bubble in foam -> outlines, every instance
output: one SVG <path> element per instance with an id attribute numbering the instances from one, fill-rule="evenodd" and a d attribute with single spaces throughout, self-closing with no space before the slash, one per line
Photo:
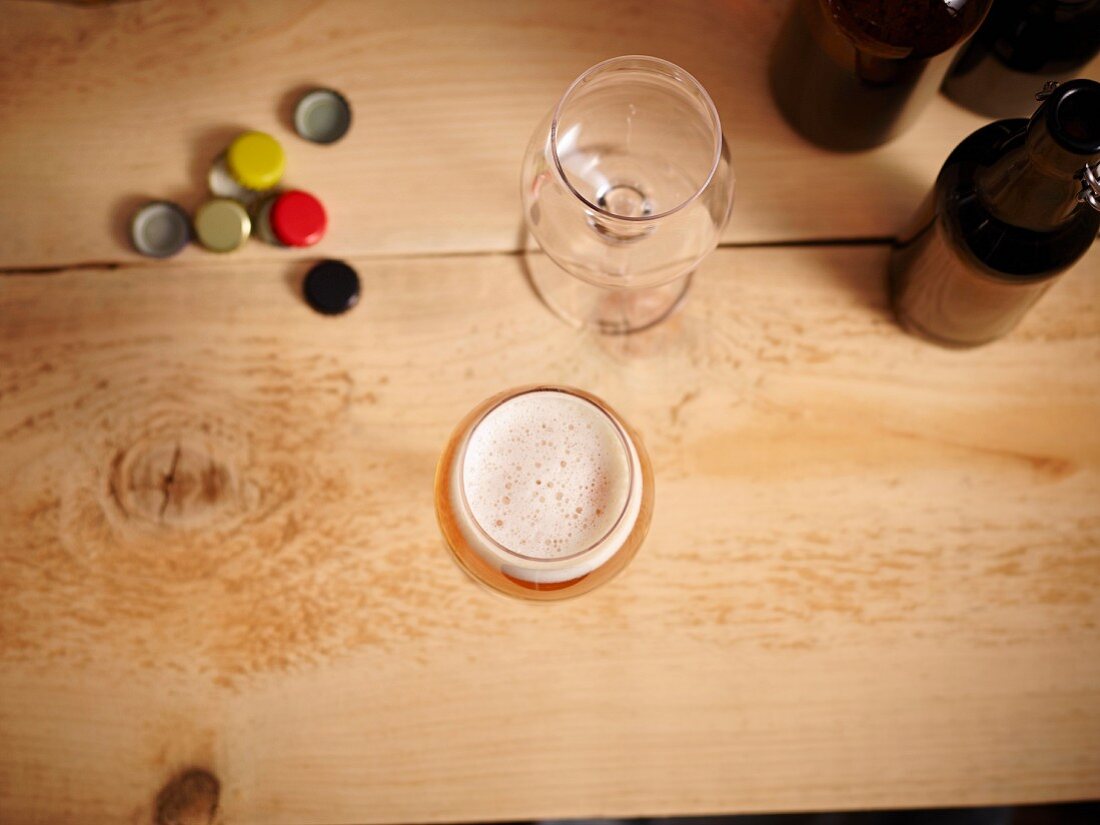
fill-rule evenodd
<path id="1" fill-rule="evenodd" d="M 523 554 L 549 558 L 572 555 L 593 545 L 607 533 L 625 507 L 629 493 L 630 456 L 615 427 L 602 410 L 584 399 L 556 391 L 536 391 L 511 398 L 489 412 L 470 435 L 462 468 L 464 494 L 474 518 L 495 541 L 507 548 L 522 548 Z M 513 503 L 506 493 L 514 487 L 531 489 L 534 494 Z M 554 501 L 548 504 L 542 490 L 555 490 Z M 570 453 L 572 461 L 561 460 L 562 453 Z"/>

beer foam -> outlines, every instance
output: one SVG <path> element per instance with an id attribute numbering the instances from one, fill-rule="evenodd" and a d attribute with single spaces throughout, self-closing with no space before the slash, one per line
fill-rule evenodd
<path id="1" fill-rule="evenodd" d="M 462 469 L 463 491 L 472 516 L 493 540 L 514 553 L 538 559 L 559 559 L 589 549 L 610 532 L 626 507 L 631 491 L 631 455 L 614 423 L 599 407 L 580 397 L 552 390 L 539 390 L 512 397 L 487 413 L 468 438 Z"/>

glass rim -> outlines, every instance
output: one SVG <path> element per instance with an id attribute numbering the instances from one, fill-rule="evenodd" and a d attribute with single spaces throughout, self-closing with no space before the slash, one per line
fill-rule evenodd
<path id="1" fill-rule="evenodd" d="M 620 526 L 630 508 L 635 478 L 635 471 L 631 448 L 632 442 L 624 427 L 604 404 L 583 391 L 562 385 L 545 384 L 529 386 L 509 391 L 483 411 L 470 425 L 458 453 L 455 458 L 459 501 L 472 526 L 486 543 L 508 555 L 526 562 L 541 564 L 553 564 L 576 560 L 598 549 Z M 469 443 L 477 429 L 491 413 L 510 401 L 527 394 L 546 391 L 562 393 L 592 405 L 610 422 L 628 459 L 627 494 L 622 509 L 606 532 L 585 548 L 569 555 L 551 558 L 529 556 L 505 546 L 492 537 L 480 523 L 469 504 L 466 494 L 464 474 L 466 453 Z"/>
<path id="2" fill-rule="evenodd" d="M 637 54 L 631 54 L 610 58 L 591 66 L 574 79 L 558 101 L 553 112 L 550 129 L 550 149 L 556 171 L 568 190 L 588 208 L 608 219 L 634 223 L 644 223 L 656 221 L 672 215 L 686 207 L 698 199 L 711 183 L 720 165 L 724 138 L 719 114 L 709 94 L 704 87 L 691 73 L 674 63 L 654 56 Z M 591 202 L 575 188 L 565 171 L 557 150 L 558 142 L 558 127 L 565 105 L 576 90 L 595 75 L 606 71 L 616 65 L 631 62 L 640 63 L 680 81 L 685 81 L 701 99 L 711 120 L 714 133 L 714 148 L 711 165 L 707 176 L 692 194 L 674 207 L 658 214 L 645 216 L 624 216 L 613 213 Z"/>

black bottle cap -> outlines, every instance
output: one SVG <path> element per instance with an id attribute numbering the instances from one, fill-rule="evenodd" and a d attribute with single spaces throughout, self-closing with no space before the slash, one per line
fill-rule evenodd
<path id="1" fill-rule="evenodd" d="M 358 303 L 360 292 L 360 283 L 356 271 L 344 262 L 336 260 L 324 260 L 312 267 L 305 277 L 303 284 L 303 293 L 308 304 L 320 314 L 335 315 L 346 312 Z"/>

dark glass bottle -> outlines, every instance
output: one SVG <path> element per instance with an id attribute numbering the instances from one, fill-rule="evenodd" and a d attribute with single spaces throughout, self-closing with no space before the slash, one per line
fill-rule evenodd
<path id="1" fill-rule="evenodd" d="M 891 253 L 889 283 L 891 298 L 898 321 L 908 330 L 943 345 L 963 347 L 987 343 L 1008 333 L 1061 273 L 1085 254 L 1100 229 L 1100 182 L 1095 167 L 1100 158 L 1100 82 L 1079 79 L 1057 86 L 1031 118 L 997 121 L 971 134 L 948 157 L 912 228 Z"/>
<path id="2" fill-rule="evenodd" d="M 1048 80 L 1061 80 L 1073 76 L 1100 51 L 1100 0 L 998 0 L 974 37 L 960 53 L 944 82 L 943 91 L 952 100 L 973 111 L 991 118 L 1025 117 L 1030 111 L 1029 97 Z"/>
<path id="3" fill-rule="evenodd" d="M 826 148 L 842 150 L 868 149 L 886 142 L 909 127 L 940 86 L 951 61 L 954 48 L 976 30 L 991 5 L 989 0 L 795 0 L 774 46 L 769 71 L 773 95 L 784 117 L 806 138 Z"/>

